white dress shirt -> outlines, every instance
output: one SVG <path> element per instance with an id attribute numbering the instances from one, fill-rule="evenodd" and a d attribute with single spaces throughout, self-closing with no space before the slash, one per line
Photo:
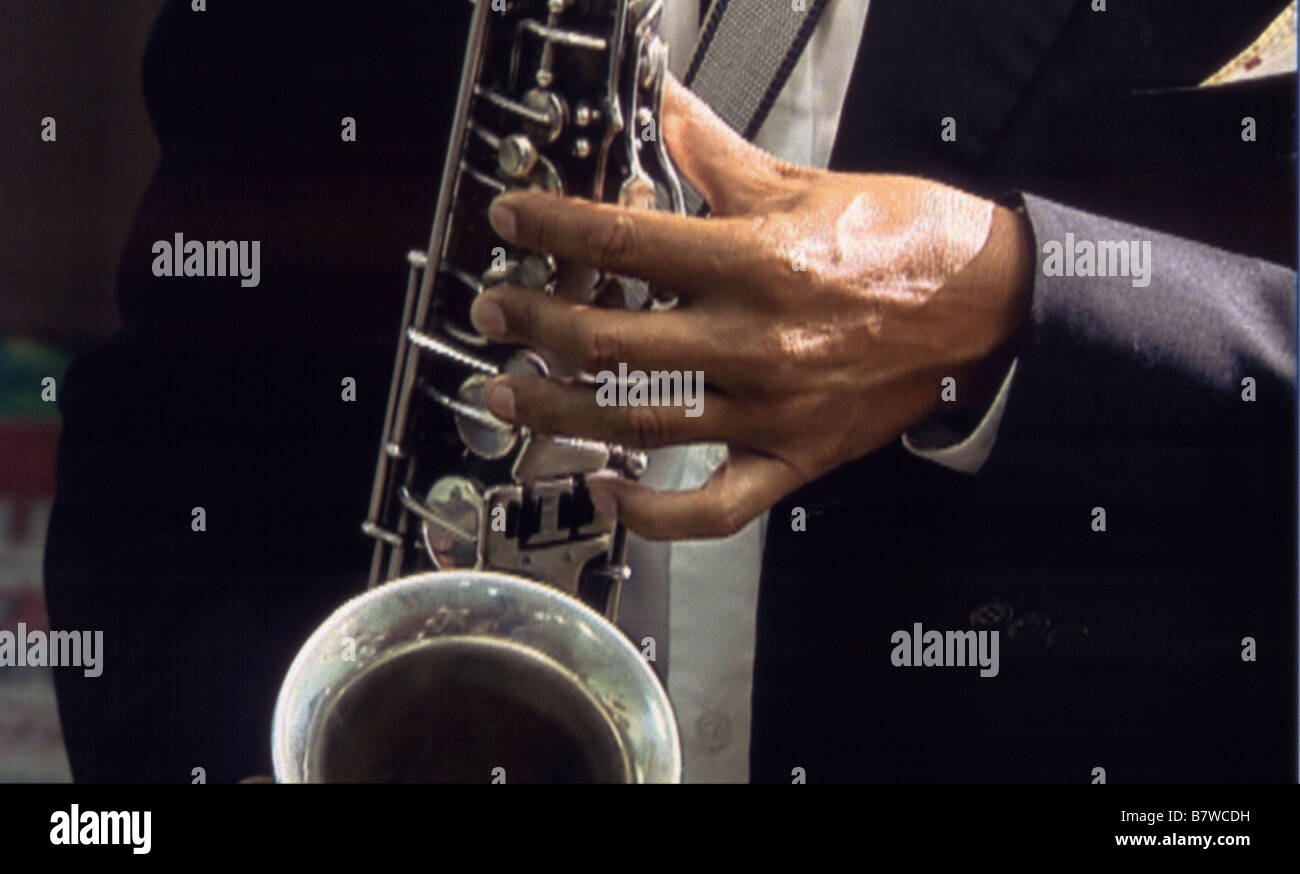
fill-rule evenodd
<path id="1" fill-rule="evenodd" d="M 634 575 L 631 585 L 667 585 L 666 609 L 668 690 L 681 728 L 684 782 L 747 782 L 757 599 L 767 513 L 733 536 L 722 540 L 684 541 L 633 549 Z M 820 167 L 828 165 L 869 8 L 868 0 L 831 3 L 755 140 L 758 145 L 789 161 Z M 701 444 L 654 451 L 644 483 L 659 489 L 688 489 L 698 487 L 727 455 L 725 445 Z M 924 451 L 903 439 L 908 450 L 957 470 L 974 474 L 990 453 L 1014 370 L 1013 366 L 995 402 L 974 433 L 955 445 Z M 698 0 L 668 0 L 663 32 L 671 47 L 670 67 L 681 78 L 698 37 Z"/>

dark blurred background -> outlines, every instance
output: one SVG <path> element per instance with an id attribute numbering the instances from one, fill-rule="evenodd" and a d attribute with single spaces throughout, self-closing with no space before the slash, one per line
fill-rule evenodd
<path id="1" fill-rule="evenodd" d="M 56 393 L 70 357 L 107 337 L 117 326 L 115 276 L 137 202 L 148 183 L 159 155 L 140 88 L 140 66 L 149 31 L 165 0 L 5 0 L 0 5 L 0 628 L 47 626 L 40 571 L 53 485 L 58 428 L 56 404 L 42 397 L 45 378 L 54 378 Z M 67 780 L 68 774 L 48 670 L 36 668 L 0 668 L 0 781 Z M 42 141 L 42 118 L 55 118 L 57 141 Z"/>

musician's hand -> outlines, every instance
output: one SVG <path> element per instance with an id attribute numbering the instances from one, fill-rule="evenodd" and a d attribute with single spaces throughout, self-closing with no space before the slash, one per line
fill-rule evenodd
<path id="1" fill-rule="evenodd" d="M 493 205 L 492 223 L 502 237 L 529 248 L 625 275 L 641 276 L 679 294 L 680 306 L 668 312 L 638 313 L 598 309 L 504 285 L 482 294 L 472 312 L 476 327 L 486 335 L 544 349 L 583 370 L 702 371 L 707 386 L 701 416 L 687 417 L 682 407 L 600 407 L 591 388 L 518 375 L 498 378 L 488 391 L 488 406 L 499 416 L 542 432 L 591 437 L 641 447 L 707 441 L 727 442 L 730 457 L 698 491 L 660 492 L 623 480 L 592 489 L 603 503 L 613 497 L 621 521 L 644 536 L 659 539 L 729 535 L 803 483 L 884 445 L 938 410 L 944 377 L 956 378 L 958 402 L 986 405 L 1007 364 L 1028 310 L 1033 253 L 1027 223 L 1013 212 L 943 185 L 912 177 L 831 173 L 785 163 L 743 141 L 678 83 L 668 83 L 662 130 L 676 163 L 709 201 L 714 217 L 703 219 L 632 210 L 532 192 L 504 195 Z"/>

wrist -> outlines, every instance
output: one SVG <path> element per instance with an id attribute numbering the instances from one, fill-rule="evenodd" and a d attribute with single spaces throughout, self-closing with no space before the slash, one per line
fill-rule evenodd
<path id="1" fill-rule="evenodd" d="M 952 282 L 960 294 L 967 295 L 976 302 L 969 335 L 970 343 L 962 345 L 973 351 L 957 368 L 957 401 L 949 408 L 953 410 L 983 411 L 991 403 L 1017 354 L 1020 336 L 1029 319 L 1036 262 L 1033 232 L 1027 217 L 1019 210 L 995 205 L 989 235 L 982 250 Z"/>

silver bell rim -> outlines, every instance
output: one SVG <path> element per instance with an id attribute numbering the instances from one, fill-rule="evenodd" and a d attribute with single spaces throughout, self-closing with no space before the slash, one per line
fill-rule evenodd
<path id="1" fill-rule="evenodd" d="M 320 719 L 345 685 L 382 660 L 431 639 L 458 636 L 524 647 L 551 659 L 580 679 L 586 692 L 603 706 L 627 752 L 633 783 L 675 783 L 681 780 L 681 749 L 677 725 L 667 693 L 645 658 L 613 623 L 578 600 L 547 585 L 499 572 L 456 570 L 420 574 L 387 583 L 350 599 L 319 626 L 298 652 L 277 696 L 272 729 L 272 751 L 275 780 L 282 783 L 320 782 L 310 757 Z M 342 655 L 350 645 L 353 658 Z"/>

